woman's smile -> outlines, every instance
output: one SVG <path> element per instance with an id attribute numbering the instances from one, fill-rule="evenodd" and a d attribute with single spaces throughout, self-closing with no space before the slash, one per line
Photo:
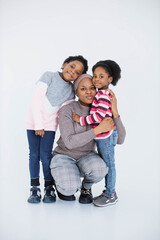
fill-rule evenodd
<path id="1" fill-rule="evenodd" d="M 92 95 L 88 95 L 85 97 L 89 100 L 92 100 L 93 98 L 93 96 Z"/>

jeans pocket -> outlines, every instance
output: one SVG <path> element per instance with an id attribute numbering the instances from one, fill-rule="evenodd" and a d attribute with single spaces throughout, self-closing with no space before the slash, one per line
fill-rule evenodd
<path id="1" fill-rule="evenodd" d="M 115 129 L 112 134 L 111 137 L 111 144 L 114 146 L 117 144 L 118 134 L 116 129 Z"/>

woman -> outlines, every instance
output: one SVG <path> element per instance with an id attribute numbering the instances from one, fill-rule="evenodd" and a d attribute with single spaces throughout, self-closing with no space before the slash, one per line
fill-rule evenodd
<path id="1" fill-rule="evenodd" d="M 96 94 L 96 90 L 92 82 L 92 77 L 87 74 L 83 74 L 75 81 L 74 86 L 75 92 L 80 101 L 74 101 L 62 107 L 59 113 L 59 122 L 60 132 L 61 136 L 57 143 L 58 145 L 54 151 L 54 155 L 51 161 L 51 173 L 54 179 L 58 195 L 61 199 L 70 201 L 75 199 L 74 193 L 81 188 L 81 193 L 79 199 L 79 203 L 91 203 L 93 200 L 91 190 L 91 186 L 96 183 L 102 180 L 107 173 L 108 170 L 105 163 L 95 151 L 95 145 L 94 140 L 95 136 L 103 132 L 109 131 L 115 128 L 114 125 L 115 124 L 119 135 L 117 143 L 122 143 L 125 137 L 125 130 L 118 114 L 115 98 L 113 94 L 113 107 L 112 105 L 113 116 L 116 117 L 113 122 L 112 118 L 104 119 L 95 129 L 91 129 L 89 125 L 85 126 L 81 126 L 77 123 L 72 120 L 72 116 L 73 112 L 74 112 L 81 116 L 86 116 L 89 114 L 90 104 L 92 103 L 93 99 Z M 85 177 L 84 178 L 81 185 L 81 177 Z"/>

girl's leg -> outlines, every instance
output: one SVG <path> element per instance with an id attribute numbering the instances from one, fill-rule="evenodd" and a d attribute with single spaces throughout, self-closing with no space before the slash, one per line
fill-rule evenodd
<path id="1" fill-rule="evenodd" d="M 116 144 L 117 140 L 117 134 L 116 129 L 109 138 L 96 140 L 97 148 L 100 155 L 102 157 L 109 169 L 108 168 L 108 173 L 105 177 L 106 191 L 107 194 L 111 196 L 115 193 L 116 173 L 115 162 L 114 152 L 114 148 Z"/>
<path id="2" fill-rule="evenodd" d="M 42 162 L 43 171 L 45 182 L 45 187 L 52 185 L 53 185 L 53 179 L 51 175 L 50 166 L 50 164 L 52 156 L 52 150 L 55 136 L 55 132 L 53 131 L 45 131 L 44 137 L 42 139 L 41 137 L 40 146 L 40 158 Z"/>
<path id="3" fill-rule="evenodd" d="M 36 135 L 34 130 L 27 130 L 27 134 L 29 146 L 29 166 L 31 182 L 31 186 L 38 186 L 40 185 L 39 181 L 39 177 L 40 163 L 39 165 L 40 157 L 40 150 L 39 152 L 40 147 L 40 143 L 41 137 Z"/>

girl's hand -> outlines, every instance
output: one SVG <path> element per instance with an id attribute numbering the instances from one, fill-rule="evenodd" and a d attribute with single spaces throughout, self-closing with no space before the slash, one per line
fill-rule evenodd
<path id="1" fill-rule="evenodd" d="M 80 123 L 80 116 L 78 114 L 74 113 L 72 115 L 73 122 L 74 121 L 78 123 Z"/>
<path id="2" fill-rule="evenodd" d="M 35 132 L 35 135 L 38 135 L 42 137 L 43 138 L 45 133 L 44 129 L 40 130 L 36 130 Z"/>
<path id="3" fill-rule="evenodd" d="M 114 118 L 118 118 L 119 116 L 117 105 L 117 100 L 115 95 L 112 90 L 108 89 L 108 90 L 111 95 L 111 97 L 109 97 L 111 102 L 111 106 L 112 112 Z"/>
<path id="4" fill-rule="evenodd" d="M 94 133 L 95 133 L 95 135 L 101 134 L 101 133 L 113 130 L 115 128 L 113 119 L 109 117 L 110 118 L 107 118 L 103 119 L 97 127 L 93 129 Z"/>

